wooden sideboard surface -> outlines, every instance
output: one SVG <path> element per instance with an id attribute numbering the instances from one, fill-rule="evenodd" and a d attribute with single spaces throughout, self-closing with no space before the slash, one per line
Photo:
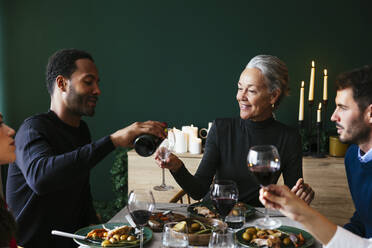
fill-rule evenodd
<path id="1" fill-rule="evenodd" d="M 303 167 L 305 182 L 311 185 L 315 192 L 315 198 L 311 205 L 313 207 L 337 224 L 342 225 L 346 223 L 352 215 L 354 211 L 354 206 L 350 195 L 344 167 L 343 158 L 328 157 L 321 159 L 309 157 L 303 157 Z M 152 189 L 153 186 L 161 184 L 162 176 L 161 170 L 155 162 L 153 156 L 147 158 L 138 156 L 133 150 L 128 153 L 128 186 L 129 190 L 135 188 Z M 170 191 L 153 191 L 156 202 L 169 202 L 170 198 L 174 195 L 181 189 L 175 181 L 169 171 L 165 169 L 166 183 L 175 187 Z M 184 154 L 177 154 L 192 174 L 196 172 L 197 168 L 203 155 L 194 155 L 186 153 Z M 277 183 L 282 184 L 282 179 Z"/>

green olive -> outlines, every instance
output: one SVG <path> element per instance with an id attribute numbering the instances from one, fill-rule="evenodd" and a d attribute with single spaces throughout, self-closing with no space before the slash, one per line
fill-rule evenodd
<path id="1" fill-rule="evenodd" d="M 200 226 L 201 227 L 199 223 L 192 223 L 190 228 L 192 232 L 195 232 L 200 230 Z"/>
<path id="2" fill-rule="evenodd" d="M 245 232 L 242 234 L 242 238 L 247 241 L 250 241 L 251 239 L 251 235 L 249 233 Z"/>
<path id="3" fill-rule="evenodd" d="M 289 237 L 287 237 L 283 239 L 283 244 L 287 246 L 287 244 L 288 246 L 291 242 Z"/>
<path id="4" fill-rule="evenodd" d="M 245 232 L 249 233 L 250 234 L 256 234 L 257 232 L 257 230 L 253 227 L 249 227 L 251 228 L 247 228 Z"/>

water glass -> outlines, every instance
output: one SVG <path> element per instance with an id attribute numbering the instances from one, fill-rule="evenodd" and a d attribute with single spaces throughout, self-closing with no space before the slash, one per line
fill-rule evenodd
<path id="1" fill-rule="evenodd" d="M 235 248 L 236 246 L 235 247 L 234 233 L 226 231 L 224 232 L 218 231 L 214 231 L 212 234 L 210 239 L 208 248 Z"/>
<path id="2" fill-rule="evenodd" d="M 188 247 L 189 243 L 188 238 L 188 234 L 186 222 L 184 226 L 180 227 L 179 224 L 175 229 L 175 225 L 181 223 L 179 222 L 172 222 L 164 224 L 163 230 L 162 243 L 162 247 L 165 248 L 176 248 L 174 247 L 180 248 L 184 248 Z"/>
<path id="3" fill-rule="evenodd" d="M 225 221 L 227 224 L 229 229 L 233 230 L 237 230 L 241 228 L 242 228 L 245 223 L 245 212 L 243 208 L 236 206 L 232 209 L 232 210 L 228 216 L 226 216 Z"/>

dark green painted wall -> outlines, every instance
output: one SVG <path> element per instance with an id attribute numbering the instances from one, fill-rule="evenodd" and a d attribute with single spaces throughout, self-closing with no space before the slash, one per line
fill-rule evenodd
<path id="1" fill-rule="evenodd" d="M 335 94 L 332 87 L 333 80 L 339 72 L 371 63 L 372 19 L 370 12 L 372 3 L 368 1 L 216 1 L 95 1 L 91 0 L 73 1 L 19 0 L 6 2 L 4 9 L 6 24 L 1 38 L 6 41 L 6 55 L 4 59 L 6 74 L 8 120 L 13 127 L 18 128 L 23 119 L 37 112 L 46 111 L 49 107 L 49 97 L 44 85 L 44 70 L 48 58 L 56 49 L 73 47 L 87 50 L 93 54 L 100 72 L 102 93 L 95 117 L 87 119 L 95 139 L 133 122 L 154 119 L 164 121 L 178 127 L 189 124 L 205 127 L 207 122 L 219 117 L 234 116 L 239 113 L 235 99 L 237 81 L 242 70 L 252 56 L 263 53 L 276 55 L 287 63 L 290 73 L 291 96 L 285 99 L 277 114 L 278 119 L 290 125 L 296 125 L 297 120 L 299 87 L 301 80 L 309 81 L 311 60 L 315 60 L 317 68 L 316 81 L 317 87 L 315 98 L 320 100 L 322 89 L 321 72 L 325 66 L 329 72 L 331 103 Z M 93 170 L 92 177 L 93 190 L 96 198 L 105 199 L 112 197 L 109 170 L 113 157 L 109 156 Z"/>

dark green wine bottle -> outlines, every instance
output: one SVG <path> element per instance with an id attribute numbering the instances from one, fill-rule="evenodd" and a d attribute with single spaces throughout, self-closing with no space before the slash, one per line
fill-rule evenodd
<path id="1" fill-rule="evenodd" d="M 149 134 L 145 134 L 138 136 L 134 142 L 134 148 L 137 153 L 141 156 L 146 157 L 151 156 L 156 150 L 163 140 L 162 138 Z"/>

